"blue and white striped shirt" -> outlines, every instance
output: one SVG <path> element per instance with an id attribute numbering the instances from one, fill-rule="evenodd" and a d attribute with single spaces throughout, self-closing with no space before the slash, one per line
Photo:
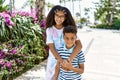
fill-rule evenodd
<path id="1" fill-rule="evenodd" d="M 64 70 L 61 68 L 60 67 L 60 71 L 59 75 L 58 80 L 81 80 L 81 75 L 79 73 L 72 71 L 68 71 Z M 65 60 L 67 60 L 70 56 L 73 51 L 75 46 L 70 49 L 66 49 L 65 45 L 64 47 L 61 47 L 58 49 L 57 50 L 60 56 Z M 85 61 L 84 53 L 81 51 L 73 60 L 72 65 L 77 68 L 79 68 L 79 64 L 83 64 Z"/>

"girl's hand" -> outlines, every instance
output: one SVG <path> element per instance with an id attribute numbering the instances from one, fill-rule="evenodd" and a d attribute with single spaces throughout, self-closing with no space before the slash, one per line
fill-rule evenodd
<path id="1" fill-rule="evenodd" d="M 58 60 L 59 63 L 62 64 L 64 60 L 62 59 Z"/>

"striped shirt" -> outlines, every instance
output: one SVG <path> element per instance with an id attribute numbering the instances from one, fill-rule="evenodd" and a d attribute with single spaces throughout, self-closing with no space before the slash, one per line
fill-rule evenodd
<path id="1" fill-rule="evenodd" d="M 80 74 L 73 71 L 68 71 L 64 70 L 61 68 L 60 67 L 60 71 L 59 75 L 58 80 L 81 80 L 81 75 Z M 64 47 L 61 47 L 58 49 L 57 50 L 60 56 L 65 60 L 67 60 L 70 56 L 73 51 L 73 50 L 75 46 L 70 49 L 66 49 L 65 45 Z M 72 63 L 73 67 L 79 68 L 79 64 L 83 64 L 85 62 L 84 53 L 82 51 L 74 58 Z"/>

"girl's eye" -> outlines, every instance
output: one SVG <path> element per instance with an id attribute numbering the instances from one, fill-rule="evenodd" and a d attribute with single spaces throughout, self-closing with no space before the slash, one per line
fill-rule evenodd
<path id="1" fill-rule="evenodd" d="M 57 14 L 56 14 L 54 15 L 58 18 L 64 18 L 66 16 L 62 15 L 61 16 Z"/>

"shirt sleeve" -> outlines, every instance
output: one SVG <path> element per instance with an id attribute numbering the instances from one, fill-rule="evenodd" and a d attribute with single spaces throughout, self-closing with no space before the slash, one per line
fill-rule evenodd
<path id="1" fill-rule="evenodd" d="M 46 39 L 46 43 L 48 46 L 49 43 L 53 43 L 53 38 L 51 34 L 50 28 L 47 28 L 46 31 L 46 37 L 47 35 Z"/>
<path id="2" fill-rule="evenodd" d="M 85 57 L 83 52 L 81 51 L 78 55 L 78 60 L 79 64 L 83 64 L 85 61 Z"/>

